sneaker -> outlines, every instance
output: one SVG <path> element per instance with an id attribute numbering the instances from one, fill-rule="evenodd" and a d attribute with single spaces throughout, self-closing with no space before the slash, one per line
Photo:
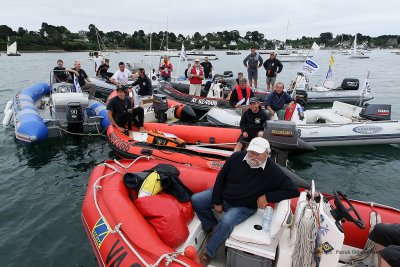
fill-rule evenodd
<path id="1" fill-rule="evenodd" d="M 200 261 L 200 264 L 203 266 L 208 266 L 208 264 L 210 260 L 210 258 L 206 252 L 206 250 L 203 250 L 199 257 Z"/>

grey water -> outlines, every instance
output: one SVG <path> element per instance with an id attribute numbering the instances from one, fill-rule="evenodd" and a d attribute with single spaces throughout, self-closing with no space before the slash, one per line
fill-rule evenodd
<path id="1" fill-rule="evenodd" d="M 96 266 L 97 262 L 81 222 L 80 214 L 89 175 L 94 166 L 109 158 L 115 157 L 105 138 L 97 137 L 85 137 L 80 145 L 75 145 L 71 138 L 58 138 L 34 145 L 23 144 L 15 139 L 13 125 L 0 129 L 0 266 Z M 330 193 L 335 189 L 339 189 L 347 193 L 351 198 L 371 201 L 400 208 L 400 201 L 398 195 L 400 191 L 400 145 L 384 145 L 380 146 L 323 148 L 314 153 L 297 157 L 290 161 L 289 166 L 299 175 L 308 180 L 314 179 L 318 190 Z M 344 78 L 359 78 L 362 85 L 368 72 L 371 71 L 369 80 L 375 97 L 370 103 L 385 103 L 392 104 L 392 118 L 400 120 L 400 90 L 399 86 L 400 56 L 391 54 L 388 50 L 373 50 L 369 59 L 350 59 L 342 55 L 334 55 L 333 78 L 338 86 Z M 81 60 L 83 68 L 90 76 L 94 76 L 94 63 L 86 59 L 87 53 L 25 53 L 20 57 L 7 57 L 4 53 L 0 57 L 0 113 L 7 103 L 18 91 L 40 82 L 49 80 L 50 71 L 55 65 L 57 59 L 62 58 L 67 67 L 72 67 L 74 60 Z M 217 73 L 229 70 L 234 72 L 245 71 L 242 61 L 249 51 L 242 51 L 242 55 L 228 56 L 223 51 L 216 51 L 220 59 L 212 62 Z M 110 70 L 116 70 L 119 61 L 138 62 L 142 61 L 158 66 L 158 58 L 144 57 L 144 52 L 123 52 L 110 55 L 111 66 Z M 311 84 L 321 84 L 327 73 L 330 51 L 320 51 L 312 58 L 320 65 L 320 69 L 310 79 Z M 284 68 L 277 78 L 288 86 L 303 63 L 284 63 Z M 172 59 L 175 70 L 182 76 L 187 63 Z M 259 88 L 265 88 L 265 70 L 259 69 Z M 267 55 L 261 55 L 266 59 Z"/>

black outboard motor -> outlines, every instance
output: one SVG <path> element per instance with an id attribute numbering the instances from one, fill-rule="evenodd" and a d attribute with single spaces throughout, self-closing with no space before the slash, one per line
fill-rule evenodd
<path id="1" fill-rule="evenodd" d="M 389 120 L 391 119 L 391 105 L 389 104 L 369 104 L 367 103 L 359 114 L 362 118 L 374 121 Z"/>
<path id="2" fill-rule="evenodd" d="M 67 126 L 67 130 L 72 133 L 83 133 L 83 128 L 84 116 L 82 108 L 80 103 L 76 102 L 72 102 L 67 105 L 66 112 Z M 75 144 L 79 143 L 81 139 L 81 135 L 73 135 L 73 139 Z"/>
<path id="3" fill-rule="evenodd" d="M 153 94 L 153 107 L 155 114 L 155 116 L 159 122 L 163 123 L 167 121 L 167 116 L 166 112 L 168 109 L 168 105 L 166 96 L 161 94 Z"/>
<path id="4" fill-rule="evenodd" d="M 272 151 L 271 156 L 273 160 L 282 166 L 286 167 L 287 161 L 289 154 L 296 155 L 315 151 L 315 148 L 311 145 L 305 142 L 298 137 L 298 133 L 297 128 L 295 122 L 287 121 L 267 121 L 264 130 L 264 136 L 269 142 L 271 146 Z"/>
<path id="5" fill-rule="evenodd" d="M 341 86 L 337 89 L 348 90 L 358 90 L 359 88 L 359 80 L 354 78 L 345 78 L 342 82 Z"/>
<path id="6" fill-rule="evenodd" d="M 224 71 L 223 75 L 225 79 L 226 78 L 233 77 L 233 72 L 231 71 Z"/>

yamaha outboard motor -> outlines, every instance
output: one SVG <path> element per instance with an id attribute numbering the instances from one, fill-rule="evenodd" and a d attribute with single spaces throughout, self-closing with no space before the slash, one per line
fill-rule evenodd
<path id="1" fill-rule="evenodd" d="M 83 128 L 84 116 L 82 108 L 80 103 L 76 102 L 72 102 L 67 105 L 66 112 L 67 126 L 67 130 L 72 133 L 83 133 Z M 78 135 L 74 135 L 74 141 L 78 142 L 81 138 L 82 137 Z"/>
<path id="2" fill-rule="evenodd" d="M 387 104 L 369 104 L 367 103 L 359 114 L 362 118 L 375 121 L 386 120 L 390 120 L 391 118 L 391 105 Z"/>
<path id="3" fill-rule="evenodd" d="M 153 107 L 155 114 L 155 116 L 159 122 L 163 123 L 167 121 L 167 116 L 166 112 L 168 109 L 168 105 L 166 96 L 161 94 L 153 94 Z"/>
<path id="4" fill-rule="evenodd" d="M 342 82 L 342 83 L 339 89 L 348 90 L 358 90 L 359 88 L 359 80 L 354 78 L 345 78 Z"/>
<path id="5" fill-rule="evenodd" d="M 289 155 L 296 155 L 315 151 L 316 149 L 311 145 L 305 142 L 298 137 L 298 133 L 297 128 L 295 122 L 287 121 L 280 121 L 267 121 L 264 130 L 264 136 L 269 142 L 271 146 L 272 151 L 271 156 L 273 160 L 282 166 L 286 167 L 287 163 L 287 159 Z"/>

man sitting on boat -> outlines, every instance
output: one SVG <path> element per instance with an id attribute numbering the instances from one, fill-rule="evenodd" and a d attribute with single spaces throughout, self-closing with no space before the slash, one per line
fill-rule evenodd
<path id="1" fill-rule="evenodd" d="M 188 75 L 190 84 L 189 91 L 189 95 L 193 95 L 200 96 L 201 92 L 201 89 L 202 81 L 204 78 L 204 72 L 199 59 L 195 59 L 194 62 L 193 66 L 188 69 Z"/>
<path id="2" fill-rule="evenodd" d="M 63 82 L 67 82 L 67 81 L 69 77 L 69 71 L 73 71 L 70 69 L 66 69 L 63 65 L 63 60 L 59 59 L 57 61 L 57 66 L 53 68 L 54 78 L 57 83 Z"/>
<path id="3" fill-rule="evenodd" d="M 159 70 L 161 74 L 161 75 L 160 79 L 165 81 L 169 81 L 171 80 L 171 76 L 173 69 L 173 67 L 170 61 L 169 62 L 169 57 L 166 55 L 163 56 L 163 61 L 160 65 Z"/>
<path id="4" fill-rule="evenodd" d="M 253 138 L 258 137 L 262 137 L 263 135 L 264 124 L 267 120 L 267 117 L 265 113 L 261 108 L 258 100 L 255 96 L 249 99 L 249 107 L 243 114 L 240 121 L 240 128 L 242 133 L 239 137 L 236 145 L 233 152 L 241 151 L 244 145 L 250 142 Z"/>
<path id="5" fill-rule="evenodd" d="M 69 71 L 75 74 L 78 80 L 79 84 L 79 85 L 82 91 L 88 91 L 89 93 L 89 97 L 90 99 L 94 98 L 95 94 L 96 88 L 95 84 L 91 83 L 91 82 L 88 76 L 84 70 L 82 68 L 81 70 L 81 65 L 80 61 L 76 60 L 74 63 L 74 68 L 70 69 Z"/>
<path id="6" fill-rule="evenodd" d="M 110 80 L 110 79 L 113 75 L 113 73 L 109 72 L 108 73 L 109 66 L 109 59 L 105 59 L 103 64 L 100 65 L 96 73 L 96 76 L 100 76 L 102 78 L 106 80 L 106 82 L 111 83 Z"/>
<path id="7" fill-rule="evenodd" d="M 293 99 L 287 92 L 283 91 L 284 87 L 284 85 L 282 82 L 278 82 L 274 91 L 270 94 L 266 100 L 266 104 L 265 105 L 270 114 L 270 117 L 273 118 L 276 112 L 278 119 L 282 120 L 284 117 L 285 111 L 285 107 L 284 109 L 285 104 L 289 104 L 289 106 L 293 105 L 296 103 Z"/>
<path id="8" fill-rule="evenodd" d="M 229 157 L 220 171 L 217 177 L 213 188 L 193 195 L 192 198 L 192 205 L 202 224 L 203 229 L 208 232 L 212 232 L 211 236 L 206 245 L 201 257 L 203 264 L 207 263 L 209 259 L 215 257 L 219 248 L 221 247 L 232 232 L 235 226 L 246 220 L 256 212 L 258 208 L 264 209 L 269 202 L 276 203 L 281 201 L 299 196 L 299 191 L 291 179 L 269 158 L 270 148 L 269 142 L 265 139 L 261 137 L 256 137 L 250 143 L 246 151 L 235 152 Z M 225 212 L 219 223 L 214 214 L 212 209 L 219 213 Z"/>
<path id="9" fill-rule="evenodd" d="M 369 235 L 369 239 L 376 243 L 375 246 L 376 250 L 378 253 L 379 267 L 400 266 L 400 224 L 389 224 L 381 223 L 376 225 Z"/>
<path id="10" fill-rule="evenodd" d="M 138 71 L 138 75 L 139 75 L 137 79 L 132 85 L 133 86 L 139 85 L 139 89 L 138 94 L 140 96 L 151 96 L 153 92 L 152 85 L 152 83 L 148 76 L 145 74 L 145 70 L 143 68 L 139 68 Z"/>
<path id="11" fill-rule="evenodd" d="M 110 82 L 114 84 L 118 87 L 122 86 L 120 85 L 125 85 L 128 83 L 129 79 L 129 78 L 133 78 L 133 76 L 131 72 L 127 69 L 125 67 L 125 63 L 123 62 L 119 62 L 119 68 L 110 79 Z"/>
<path id="12" fill-rule="evenodd" d="M 112 125 L 117 128 L 122 132 L 126 132 L 126 129 L 124 127 L 127 123 L 128 131 L 131 130 L 131 125 L 133 120 L 135 126 L 141 131 L 146 131 L 143 127 L 144 123 L 144 112 L 143 108 L 139 106 L 135 108 L 131 99 L 127 95 L 127 86 L 120 86 L 116 88 L 117 92 L 117 96 L 113 97 L 109 102 L 107 106 L 108 113 L 108 117 Z"/>
<path id="13" fill-rule="evenodd" d="M 248 105 L 249 103 L 249 99 L 254 96 L 254 94 L 250 87 L 250 86 L 247 85 L 247 79 L 245 78 L 241 78 L 238 85 L 235 88 L 232 92 L 230 98 L 229 97 L 229 102 L 232 107 L 237 108 L 241 106 L 242 105 Z"/>

